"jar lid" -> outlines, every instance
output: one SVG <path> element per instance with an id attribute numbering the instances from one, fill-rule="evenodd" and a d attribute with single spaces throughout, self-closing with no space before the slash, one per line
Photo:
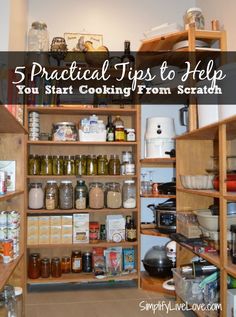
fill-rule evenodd
<path id="1" fill-rule="evenodd" d="M 42 187 L 42 183 L 30 183 L 30 186 L 35 186 Z"/>
<path id="2" fill-rule="evenodd" d="M 75 128 L 76 124 L 72 122 L 58 122 L 52 125 L 56 126 L 59 125 L 73 126 L 74 126 Z"/>
<path id="3" fill-rule="evenodd" d="M 62 256 L 62 260 L 70 260 L 71 259 L 70 256 L 66 255 L 67 256 Z"/>
<path id="4" fill-rule="evenodd" d="M 103 183 L 97 182 L 93 182 L 88 184 L 90 185 L 88 186 L 103 186 Z"/>
<path id="5" fill-rule="evenodd" d="M 49 262 L 50 261 L 49 258 L 45 257 L 40 260 L 43 262 Z"/>
<path id="6" fill-rule="evenodd" d="M 193 8 L 189 8 L 187 11 L 187 13 L 194 12 L 192 11 L 197 11 L 202 13 L 202 9 L 197 7 L 191 7 Z"/>
<path id="7" fill-rule="evenodd" d="M 57 184 L 57 181 L 55 180 L 49 180 L 48 179 L 47 184 Z"/>
<path id="8" fill-rule="evenodd" d="M 126 128 L 125 131 L 130 132 L 134 132 L 136 130 L 132 128 Z"/>
<path id="9" fill-rule="evenodd" d="M 72 253 L 74 255 L 81 255 L 81 251 L 77 250 L 73 250 Z"/>
<path id="10" fill-rule="evenodd" d="M 20 287 L 14 287 L 15 296 L 19 296 L 22 295 L 23 291 L 24 290 Z"/>
<path id="11" fill-rule="evenodd" d="M 125 180 L 124 183 L 127 184 L 134 184 L 136 182 L 133 180 Z"/>
<path id="12" fill-rule="evenodd" d="M 122 128 L 123 130 L 124 126 L 122 125 L 116 125 L 116 128 Z"/>
<path id="13" fill-rule="evenodd" d="M 61 184 L 72 184 L 72 181 L 68 180 L 65 180 L 61 181 Z"/>
<path id="14" fill-rule="evenodd" d="M 84 251 L 83 256 L 92 256 L 92 253 L 90 252 L 85 252 Z"/>
<path id="15" fill-rule="evenodd" d="M 60 258 L 58 257 L 53 257 L 52 260 L 52 262 L 59 262 L 60 260 Z"/>

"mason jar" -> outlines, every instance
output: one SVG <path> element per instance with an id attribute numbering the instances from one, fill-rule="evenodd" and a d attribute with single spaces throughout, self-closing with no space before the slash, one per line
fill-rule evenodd
<path id="1" fill-rule="evenodd" d="M 63 180 L 65 181 L 61 181 L 59 189 L 59 208 L 62 209 L 72 209 L 73 207 L 73 189 L 72 182 L 68 180 Z"/>
<path id="2" fill-rule="evenodd" d="M 122 206 L 122 202 L 121 185 L 118 183 L 114 182 L 110 182 L 105 184 L 106 188 L 106 204 L 107 208 L 111 208 L 114 209 L 119 208 Z"/>
<path id="3" fill-rule="evenodd" d="M 68 155 L 70 156 L 65 156 L 64 159 L 64 174 L 67 175 L 75 175 L 75 163 L 74 156 L 72 156 Z"/>
<path id="4" fill-rule="evenodd" d="M 79 176 L 86 175 L 86 156 L 84 155 L 76 155 L 75 160 L 75 175 Z"/>
<path id="5" fill-rule="evenodd" d="M 120 163 L 119 156 L 117 155 L 111 155 L 109 162 L 108 169 L 109 167 L 109 175 L 120 175 Z"/>
<path id="6" fill-rule="evenodd" d="M 63 169 L 64 167 L 64 163 L 63 156 L 62 156 L 56 155 L 58 156 L 53 156 L 53 175 L 63 175 L 64 173 Z"/>
<path id="7" fill-rule="evenodd" d="M 78 180 L 75 189 L 75 209 L 80 209 L 78 210 L 86 209 L 86 208 L 88 204 L 88 189 L 86 185 L 84 180 Z"/>
<path id="8" fill-rule="evenodd" d="M 123 191 L 122 189 L 123 197 L 123 207 L 126 208 L 135 208 L 136 206 L 136 188 L 135 181 L 133 180 L 125 180 L 123 186 Z"/>
<path id="9" fill-rule="evenodd" d="M 29 156 L 28 165 L 28 171 L 29 175 L 39 175 L 40 173 L 40 157 L 37 155 L 31 155 Z"/>
<path id="10" fill-rule="evenodd" d="M 29 196 L 29 200 L 28 198 L 29 204 L 29 208 L 32 209 L 42 209 L 44 206 L 44 192 L 42 188 L 42 184 L 40 183 L 30 183 Z"/>
<path id="11" fill-rule="evenodd" d="M 48 210 L 53 210 L 57 208 L 58 206 L 58 186 L 56 181 L 54 180 L 48 180 L 45 189 L 45 208 Z"/>
<path id="12" fill-rule="evenodd" d="M 92 209 L 100 209 L 104 208 L 104 187 L 102 183 L 96 182 L 94 182 L 89 184 L 89 207 Z"/>
<path id="13" fill-rule="evenodd" d="M 53 163 L 52 156 L 48 155 L 43 155 L 41 158 L 41 170 L 40 174 L 43 175 L 52 175 L 53 165 Z"/>

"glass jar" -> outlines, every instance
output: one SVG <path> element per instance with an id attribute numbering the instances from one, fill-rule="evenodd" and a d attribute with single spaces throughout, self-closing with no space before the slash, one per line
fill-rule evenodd
<path id="1" fill-rule="evenodd" d="M 135 166 L 134 161 L 128 161 L 130 162 L 125 162 L 123 163 L 124 169 L 124 175 L 135 175 Z"/>
<path id="2" fill-rule="evenodd" d="M 105 241 L 106 241 L 106 225 L 105 224 L 101 224 L 100 227 L 100 240 Z"/>
<path id="3" fill-rule="evenodd" d="M 44 278 L 48 278 L 50 275 L 50 262 L 49 258 L 45 258 L 41 259 L 41 277 Z"/>
<path id="4" fill-rule="evenodd" d="M 99 241 L 99 223 L 97 222 L 90 222 L 89 225 L 89 242 L 92 243 L 98 243 Z"/>
<path id="5" fill-rule="evenodd" d="M 125 140 L 128 142 L 135 142 L 136 138 L 135 129 L 130 128 L 126 128 L 128 129 L 125 129 Z"/>
<path id="6" fill-rule="evenodd" d="M 125 135 L 124 126 L 118 125 L 115 128 L 115 141 L 117 141 L 121 142 L 125 140 Z"/>
<path id="7" fill-rule="evenodd" d="M 71 260 L 70 256 L 63 256 L 61 260 L 61 271 L 63 274 L 66 273 L 70 273 L 71 271 Z"/>
<path id="8" fill-rule="evenodd" d="M 81 210 L 86 208 L 88 204 L 88 189 L 86 185 L 84 180 L 78 180 L 75 189 L 75 209 Z"/>
<path id="9" fill-rule="evenodd" d="M 59 208 L 62 209 L 72 209 L 73 207 L 73 189 L 72 182 L 68 180 L 64 180 L 63 182 L 62 180 L 59 189 Z"/>
<path id="10" fill-rule="evenodd" d="M 94 182 L 89 184 L 89 205 L 91 209 L 99 209 L 104 208 L 104 188 L 103 184 L 98 182 Z"/>
<path id="11" fill-rule="evenodd" d="M 48 180 L 45 189 L 45 208 L 48 210 L 53 210 L 57 208 L 58 208 L 58 189 L 57 182 L 54 180 Z"/>
<path id="12" fill-rule="evenodd" d="M 37 52 L 41 51 L 48 52 L 49 48 L 49 38 L 46 24 L 38 21 L 34 21 L 36 22 L 33 22 L 30 29 L 28 33 L 28 51 L 37 51 Z"/>
<path id="13" fill-rule="evenodd" d="M 119 183 L 113 182 L 108 182 L 110 183 L 106 183 L 106 204 L 107 208 L 111 208 L 114 209 L 119 208 L 122 206 L 122 202 L 121 187 Z"/>
<path id="14" fill-rule="evenodd" d="M 43 155 L 41 158 L 41 169 L 40 174 L 43 175 L 52 175 L 52 173 L 53 167 L 52 169 L 53 163 L 52 156 L 48 155 Z"/>
<path id="15" fill-rule="evenodd" d="M 16 300 L 14 287 L 12 285 L 6 284 L 3 289 L 3 290 L 0 294 L 1 294 L 0 299 L 1 297 L 1 303 L 5 306 L 4 313 L 8 313 L 5 316 L 10 317 L 18 316 L 17 313 L 17 304 Z M 4 316 L 4 315 L 1 314 L 1 316 Z M 1 313 L 3 312 L 1 311 L 0 311 Z"/>
<path id="16" fill-rule="evenodd" d="M 184 19 L 185 25 L 185 29 L 188 29 L 190 23 L 191 24 L 195 24 L 196 29 L 203 29 L 205 28 L 205 24 L 204 17 L 200 8 L 194 7 L 189 9 L 188 9 L 185 15 Z"/>
<path id="17" fill-rule="evenodd" d="M 77 250 L 73 250 L 75 251 L 72 251 L 71 262 L 71 271 L 74 273 L 78 273 L 82 272 L 82 259 L 81 252 Z"/>
<path id="18" fill-rule="evenodd" d="M 63 156 L 62 156 L 56 155 L 58 156 L 53 156 L 53 175 L 63 175 L 64 171 L 64 163 Z"/>
<path id="19" fill-rule="evenodd" d="M 77 155 L 75 158 L 75 175 L 82 176 L 82 175 L 86 175 L 86 156 L 84 155 Z"/>
<path id="20" fill-rule="evenodd" d="M 108 175 L 108 162 L 107 155 L 99 155 L 97 160 L 98 168 L 98 175 Z"/>
<path id="21" fill-rule="evenodd" d="M 131 151 L 122 151 L 122 156 L 121 158 L 122 162 L 128 162 L 133 161 L 133 155 Z"/>
<path id="22" fill-rule="evenodd" d="M 38 253 L 33 253 L 29 255 L 28 268 L 28 277 L 32 279 L 36 279 L 40 277 L 40 254 Z"/>
<path id="23" fill-rule="evenodd" d="M 51 275 L 52 277 L 57 278 L 61 277 L 61 263 L 60 258 L 56 257 L 54 257 L 53 259 L 52 257 L 51 264 Z"/>
<path id="24" fill-rule="evenodd" d="M 42 188 L 42 184 L 40 183 L 30 183 L 29 196 L 29 200 L 28 198 L 29 204 L 29 208 L 32 209 L 42 209 L 44 206 L 44 192 Z"/>
<path id="25" fill-rule="evenodd" d="M 117 155 L 111 155 L 109 162 L 108 168 L 109 170 L 109 175 L 120 175 L 120 163 L 119 156 Z"/>
<path id="26" fill-rule="evenodd" d="M 28 165 L 28 171 L 29 175 L 39 175 L 40 173 L 40 157 L 37 155 L 31 155 L 29 156 Z"/>
<path id="27" fill-rule="evenodd" d="M 86 165 L 87 175 L 97 175 L 97 160 L 96 155 L 90 156 L 92 155 L 88 155 L 86 161 Z"/>
<path id="28" fill-rule="evenodd" d="M 16 302 L 16 312 L 17 310 L 16 316 L 18 317 L 22 317 L 23 315 L 23 289 L 20 287 L 14 287 L 14 290 Z"/>
<path id="29" fill-rule="evenodd" d="M 83 252 L 82 259 L 82 268 L 83 272 L 87 273 L 92 272 L 92 253 L 90 252 L 85 252 L 84 254 Z"/>
<path id="30" fill-rule="evenodd" d="M 124 181 L 123 190 L 123 207 L 126 208 L 135 208 L 136 206 L 136 190 L 135 181 L 133 180 L 126 180 Z"/>
<path id="31" fill-rule="evenodd" d="M 75 175 L 75 160 L 74 156 L 65 156 L 64 159 L 64 175 Z"/>

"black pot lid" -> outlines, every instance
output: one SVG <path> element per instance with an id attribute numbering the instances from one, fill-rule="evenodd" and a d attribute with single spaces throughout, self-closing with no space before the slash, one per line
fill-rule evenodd
<path id="1" fill-rule="evenodd" d="M 165 211 L 169 210 L 174 211 L 176 210 L 176 199 L 168 199 L 168 200 L 162 203 L 157 205 L 156 208 L 156 210 L 167 210 Z"/>

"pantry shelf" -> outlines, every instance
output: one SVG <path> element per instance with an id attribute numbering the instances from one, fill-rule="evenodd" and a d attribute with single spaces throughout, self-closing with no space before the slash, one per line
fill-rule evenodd
<path id="1" fill-rule="evenodd" d="M 7 193 L 3 195 L 0 195 L 0 201 L 6 201 L 11 199 L 24 193 L 24 190 L 17 190 L 19 191 L 15 191 Z"/>
<path id="2" fill-rule="evenodd" d="M 0 133 L 10 133 L 17 134 L 15 133 L 23 134 L 27 134 L 27 132 L 25 128 L 21 125 L 21 123 L 16 120 L 16 119 L 8 110 L 4 105 L 0 105 Z"/>
<path id="3" fill-rule="evenodd" d="M 236 192 L 227 192 L 225 196 L 224 194 L 224 199 L 228 200 L 229 201 L 236 201 Z"/>
<path id="4" fill-rule="evenodd" d="M 88 208 L 83 210 L 73 209 L 67 210 L 57 209 L 53 210 L 39 209 L 38 210 L 28 209 L 27 212 L 28 215 L 39 214 L 64 214 L 83 213 L 97 213 L 95 212 L 104 213 L 115 213 L 113 214 L 120 213 L 126 213 L 138 212 L 138 209 L 136 208 L 132 209 L 126 208 L 120 208 L 112 209 L 108 208 L 98 209 L 90 209 Z"/>
<path id="5" fill-rule="evenodd" d="M 116 246 L 128 248 L 131 247 L 136 246 L 138 245 L 137 241 L 133 242 L 124 241 L 117 243 L 119 242 L 110 242 L 104 241 L 100 241 L 97 243 L 82 243 L 62 244 L 46 244 L 32 245 L 28 245 L 27 248 L 30 249 L 34 249 L 53 248 L 76 248 L 74 247 L 79 248 L 81 249 L 91 247 L 104 247 L 104 248 L 108 247 L 112 247 Z"/>
<path id="6" fill-rule="evenodd" d="M 176 158 L 145 158 L 140 160 L 140 164 L 143 166 L 148 166 L 152 165 L 159 166 L 164 166 L 168 165 L 167 166 L 175 164 L 176 160 Z"/>
<path id="7" fill-rule="evenodd" d="M 7 282 L 10 277 L 13 273 L 23 256 L 24 255 L 23 251 L 15 260 L 7 264 L 1 263 L 0 264 L 0 273 L 1 271 L 0 278 L 0 289 L 4 288 L 3 287 Z"/>
<path id="8" fill-rule="evenodd" d="M 95 277 L 94 274 L 90 273 L 70 273 L 68 274 L 63 274 L 62 277 L 56 278 L 51 278 L 53 277 L 48 278 L 30 279 L 27 280 L 27 283 L 33 285 L 51 284 L 78 283 L 93 283 L 103 282 L 124 281 L 129 281 L 138 279 L 138 275 L 137 273 L 133 273 L 117 276 L 106 277 L 101 279 Z"/>
<path id="9" fill-rule="evenodd" d="M 232 257 L 228 257 L 228 263 L 225 268 L 226 268 L 226 272 L 233 277 L 236 278 L 236 264 L 233 264 L 231 258 Z"/>
<path id="10" fill-rule="evenodd" d="M 80 178 L 90 180 L 88 179 L 94 180 L 92 179 L 97 178 L 104 179 L 102 178 L 121 179 L 125 179 L 136 178 L 139 176 L 135 175 L 84 175 L 80 176 L 74 175 L 27 175 L 27 178 L 30 179 L 53 179 L 71 179 Z"/>
<path id="11" fill-rule="evenodd" d="M 142 229 L 142 227 L 140 233 L 144 235 L 153 236 L 164 237 L 169 238 L 169 234 L 162 233 L 157 230 L 159 229 Z"/>
<path id="12" fill-rule="evenodd" d="M 82 146 L 82 145 L 86 146 L 90 145 L 95 146 L 129 146 L 138 145 L 138 143 L 136 142 L 120 142 L 116 141 L 112 142 L 90 142 L 72 141 L 31 141 L 27 141 L 27 144 L 30 145 L 39 145 L 37 146 L 48 145 L 52 146 L 65 145 Z"/>
<path id="13" fill-rule="evenodd" d="M 176 198 L 176 195 L 169 195 L 160 194 L 156 195 L 140 195 L 141 198 Z"/>
<path id="14" fill-rule="evenodd" d="M 69 115 L 90 115 L 94 114 L 101 115 L 117 115 L 128 116 L 136 113 L 138 111 L 134 108 L 120 108 L 116 107 L 98 108 L 87 108 L 81 107 L 78 105 L 63 105 L 65 106 L 53 107 L 29 107 L 27 108 L 29 112 L 31 111 L 35 111 L 41 114 L 53 114 L 58 115 L 56 114 Z"/>
<path id="15" fill-rule="evenodd" d="M 212 190 L 196 190 L 190 189 L 178 188 L 176 189 L 180 192 L 192 194 L 203 196 L 218 198 L 220 197 L 220 193 L 218 191 Z"/>

